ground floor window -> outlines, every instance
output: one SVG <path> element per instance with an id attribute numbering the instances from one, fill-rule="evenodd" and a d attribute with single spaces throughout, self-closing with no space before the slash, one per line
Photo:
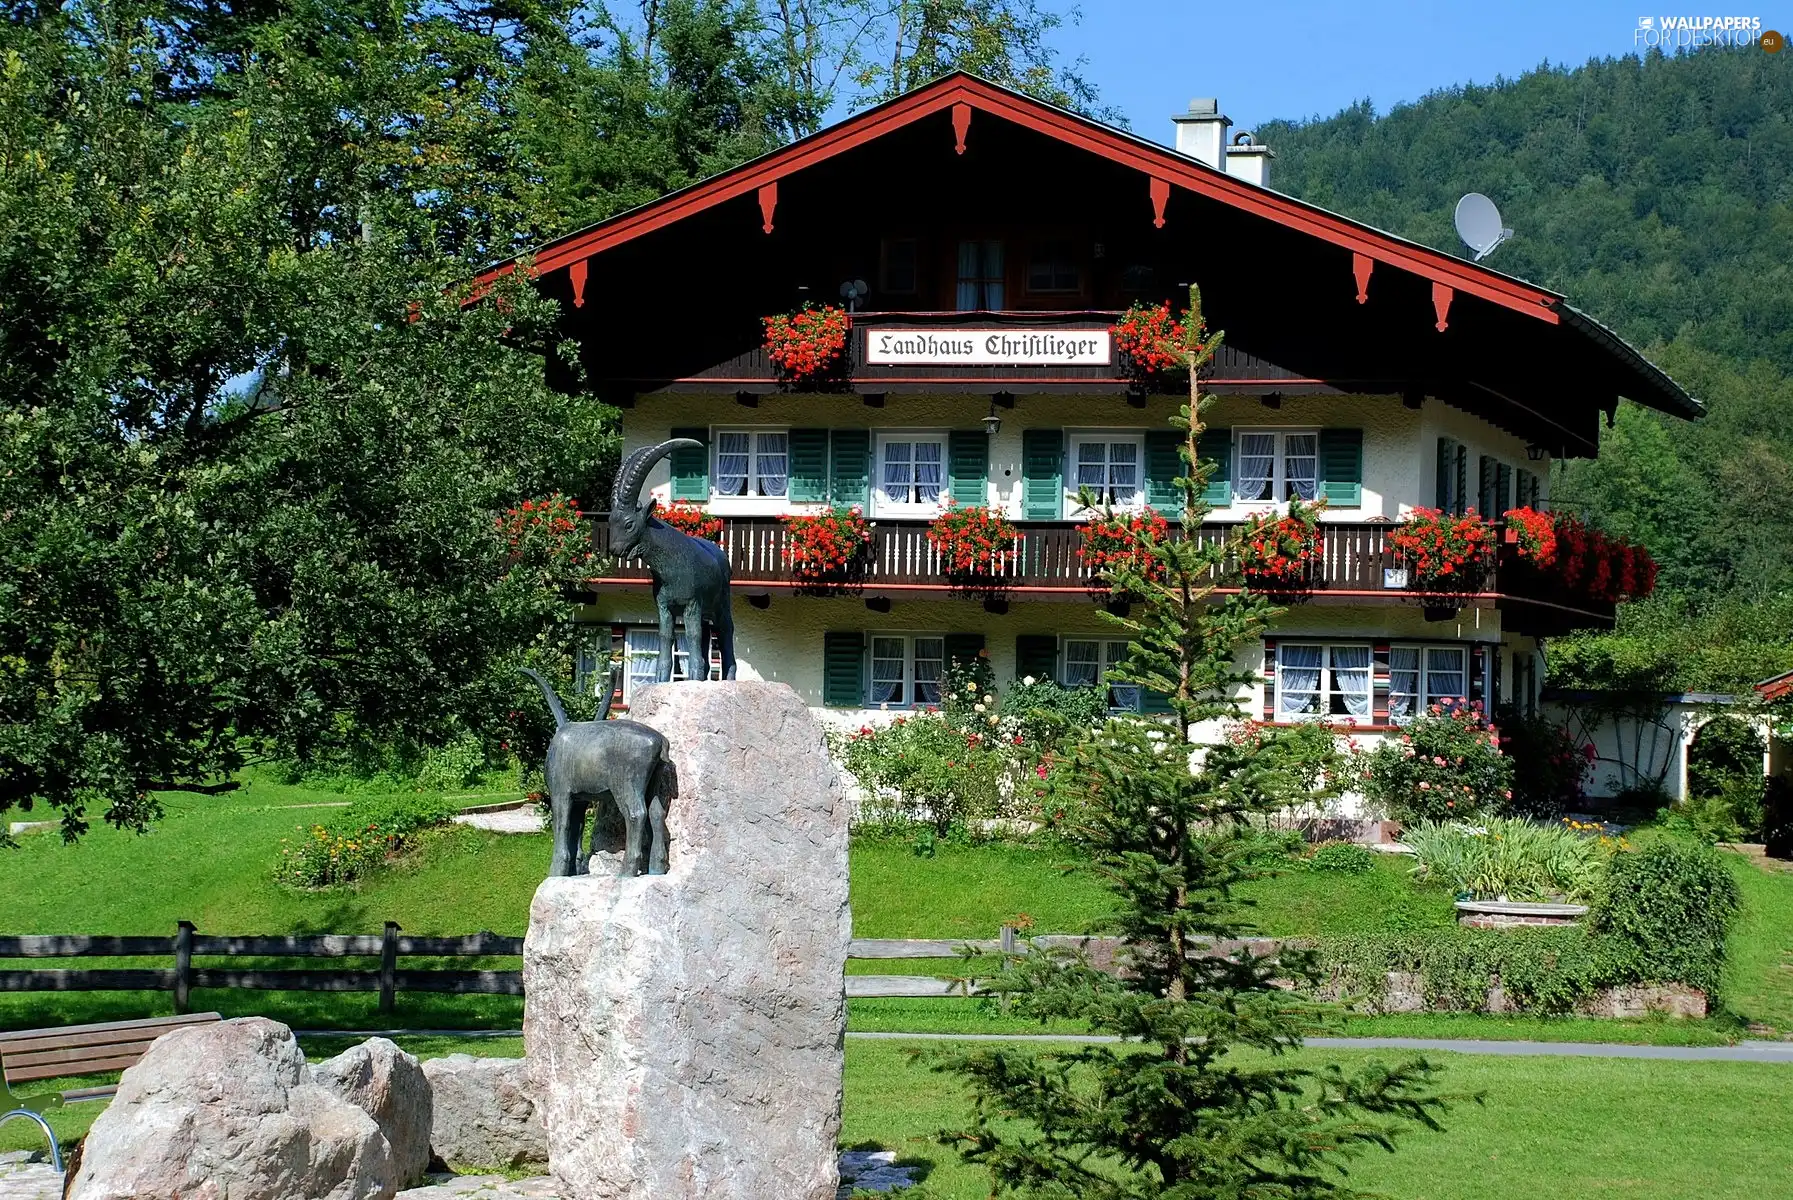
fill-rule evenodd
<path id="1" fill-rule="evenodd" d="M 1368 721 L 1372 716 L 1371 647 L 1367 644 L 1311 644 L 1291 643 L 1278 647 L 1276 689 L 1278 718 L 1291 719 L 1327 715 Z"/>
<path id="2" fill-rule="evenodd" d="M 1405 723 L 1413 719 L 1417 712 L 1434 704 L 1463 702 L 1468 694 L 1468 648 L 1459 646 L 1443 647 L 1392 646 L 1390 653 L 1389 720 L 1391 724 Z"/>
<path id="3" fill-rule="evenodd" d="M 1142 690 L 1136 685 L 1107 681 L 1110 672 L 1127 657 L 1131 643 L 1125 640 L 1066 638 L 1062 640 L 1062 660 L 1061 683 L 1067 687 L 1090 687 L 1106 684 L 1109 707 L 1114 710 L 1140 711 Z"/>
<path id="4" fill-rule="evenodd" d="M 945 637 L 938 635 L 875 635 L 870 639 L 871 655 L 871 672 L 870 703 L 881 706 L 939 705 L 946 658 Z"/>

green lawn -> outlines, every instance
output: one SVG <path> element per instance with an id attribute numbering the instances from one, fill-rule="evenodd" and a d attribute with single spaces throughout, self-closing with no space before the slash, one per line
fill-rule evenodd
<path id="1" fill-rule="evenodd" d="M 1443 1054 L 1430 1056 L 1445 1068 L 1439 1090 L 1460 1094 L 1485 1093 L 1484 1104 L 1460 1103 L 1448 1116 L 1444 1135 L 1416 1134 L 1404 1140 L 1394 1156 L 1375 1151 L 1355 1161 L 1351 1184 L 1399 1200 L 1575 1200 L 1604 1195 L 1635 1200 L 1761 1200 L 1793 1196 L 1793 1071 L 1785 1065 L 1634 1060 L 1512 1058 Z M 984 1200 L 989 1191 L 988 1175 L 964 1165 L 932 1139 L 938 1129 L 963 1127 L 968 1107 L 958 1081 L 934 1074 L 909 1056 L 910 1047 L 939 1052 L 927 1043 L 853 1042 L 847 1049 L 845 1145 L 892 1149 L 927 1173 L 916 1200 Z M 1296 1062 L 1356 1064 L 1388 1053 L 1307 1051 Z"/>
<path id="2" fill-rule="evenodd" d="M 1768 871 L 1737 855 L 1727 856 L 1742 893 L 1743 909 L 1727 943 L 1726 1005 L 1743 1020 L 1772 1028 L 1784 1035 L 1793 1035 L 1793 873 Z"/>
<path id="3" fill-rule="evenodd" d="M 146 836 L 97 827 L 78 846 L 65 846 L 52 834 L 32 834 L 0 859 L 0 933 L 171 934 L 181 918 L 210 933 L 376 932 L 391 918 L 413 933 L 525 932 L 529 902 L 550 855 L 546 835 L 500 836 L 460 828 L 438 839 L 415 862 L 384 872 L 354 890 L 310 895 L 276 887 L 269 876 L 283 836 L 334 815 L 338 794 L 251 778 L 243 790 L 218 797 L 168 796 L 166 817 Z M 903 840 L 861 838 L 852 847 L 851 880 L 856 935 L 868 937 L 990 938 L 1003 922 L 1026 918 L 1038 932 L 1078 932 L 1109 910 L 1109 898 L 1096 876 L 1054 848 L 940 844 L 933 857 L 921 857 Z M 1293 871 L 1240 888 L 1248 922 L 1267 935 L 1390 931 L 1448 925 L 1453 913 L 1442 890 L 1414 886 L 1405 859 L 1380 859 L 1365 875 Z M 396 1013 L 381 1015 L 373 995 L 201 991 L 194 1004 L 231 1015 L 263 1013 L 302 1028 L 516 1028 L 522 1004 L 509 997 L 400 996 Z M 1793 875 L 1772 875 L 1736 859 L 1746 907 L 1732 942 L 1727 1001 L 1746 1019 L 1793 1031 Z M 1353 1019 L 1350 1034 L 1709 1044 L 1735 1038 L 1741 1022 L 1618 1022 L 1463 1015 Z M 854 1000 L 853 1029 L 928 1032 L 1037 1032 L 1039 1026 L 1007 1016 L 979 1000 Z M 0 1029 L 166 1014 L 172 999 L 163 993 L 0 993 Z M 856 973 L 964 973 L 957 961 L 896 961 L 851 963 Z M 167 960 L 8 961 L 5 966 L 167 966 Z M 515 959 L 480 964 L 514 970 Z M 305 966 L 293 960 L 268 961 L 272 967 Z"/>

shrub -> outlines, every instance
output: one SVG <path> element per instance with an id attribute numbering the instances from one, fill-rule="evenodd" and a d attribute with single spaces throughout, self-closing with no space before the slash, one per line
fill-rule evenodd
<path id="1" fill-rule="evenodd" d="M 459 809 L 440 796 L 420 795 L 371 796 L 354 801 L 348 809 L 328 822 L 300 829 L 297 839 L 282 839 L 282 848 L 274 869 L 275 882 L 294 887 L 312 889 L 346 885 L 366 876 L 389 859 L 412 846 L 425 831 L 447 824 Z"/>
<path id="2" fill-rule="evenodd" d="M 1028 677 L 1012 683 L 1001 697 L 999 712 L 1003 718 L 1014 722 L 1017 732 L 1040 750 L 1054 748 L 1104 724 L 1109 716 L 1106 688 L 1100 686 L 1070 688 L 1050 679 Z"/>
<path id="3" fill-rule="evenodd" d="M 466 787 L 478 781 L 483 775 L 487 766 L 486 752 L 480 741 L 470 733 L 465 733 L 443 748 L 433 748 L 426 752 L 425 760 L 417 775 L 417 785 L 429 791 L 450 791 Z"/>
<path id="4" fill-rule="evenodd" d="M 866 726 L 836 742 L 837 754 L 868 797 L 868 820 L 927 825 L 937 837 L 954 832 L 981 835 L 986 821 L 1017 815 L 1017 808 L 1008 801 L 1015 795 L 1020 757 L 1011 739 L 1006 744 L 1000 734 L 983 734 L 956 729 L 945 715 L 935 712 L 898 718 L 883 727 Z"/>
<path id="5" fill-rule="evenodd" d="M 1605 878 L 1607 862 L 1622 843 L 1599 832 L 1600 826 L 1583 827 L 1567 822 L 1547 826 L 1522 820 L 1494 818 L 1479 827 L 1421 821 L 1403 830 L 1402 841 L 1413 848 L 1419 861 L 1415 874 L 1483 899 L 1590 901 L 1597 895 Z"/>
<path id="6" fill-rule="evenodd" d="M 1740 905 L 1740 890 L 1717 851 L 1666 838 L 1612 857 L 1605 888 L 1591 915 L 1591 928 L 1624 941 L 1632 957 L 1631 963 L 1639 980 L 1679 981 L 1712 993 L 1718 989 L 1724 960 L 1726 935 Z"/>
<path id="7" fill-rule="evenodd" d="M 1567 1014 L 1602 988 L 1636 981 L 1624 946 L 1615 939 L 1592 936 L 1580 928 L 1570 927 L 1504 930 L 1449 929 L 1407 934 L 1320 939 L 1315 950 L 1323 974 L 1352 993 L 1376 998 L 1385 993 L 1389 971 L 1421 974 L 1428 1007 L 1471 1011 L 1483 1008 L 1497 979 L 1508 1003 L 1530 1012 Z"/>
<path id="8" fill-rule="evenodd" d="M 1690 795 L 1704 798 L 1721 795 L 1733 779 L 1752 779 L 1759 782 L 1763 775 L 1762 759 L 1764 748 L 1760 735 L 1749 724 L 1734 717 L 1720 715 L 1699 727 L 1687 751 L 1687 786 Z"/>
<path id="9" fill-rule="evenodd" d="M 583 520 L 574 500 L 558 492 L 544 498 L 528 500 L 505 511 L 495 522 L 498 535 L 508 548 L 508 572 L 514 576 L 538 577 L 545 585 L 575 578 L 587 570 L 596 557 L 591 548 L 590 531 Z"/>
<path id="10" fill-rule="evenodd" d="M 1566 728 L 1540 716 L 1525 716 L 1513 710 L 1504 710 L 1498 721 L 1499 748 L 1512 765 L 1512 798 L 1498 807 L 1505 813 L 1529 817 L 1553 817 L 1566 810 L 1578 807 L 1585 798 L 1584 786 L 1594 762 L 1593 745 L 1578 746 Z"/>
<path id="11" fill-rule="evenodd" d="M 1776 858 L 1793 859 L 1793 781 L 1784 775 L 1770 778 L 1765 784 L 1763 835 L 1766 853 Z"/>
<path id="12" fill-rule="evenodd" d="M 1513 765 L 1502 755 L 1494 728 L 1487 721 L 1478 703 L 1448 707 L 1435 705 L 1411 723 L 1398 738 L 1387 739 L 1358 758 L 1364 794 L 1392 817 L 1400 821 L 1462 819 L 1511 801 Z"/>
<path id="13" fill-rule="evenodd" d="M 1346 842 L 1334 842 L 1320 845 L 1306 861 L 1310 870 L 1352 874 L 1363 874 L 1373 870 L 1375 853 L 1362 845 Z"/>

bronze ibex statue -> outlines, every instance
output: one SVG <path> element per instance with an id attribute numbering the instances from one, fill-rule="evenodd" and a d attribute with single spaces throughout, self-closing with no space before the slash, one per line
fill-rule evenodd
<path id="1" fill-rule="evenodd" d="M 519 668 L 539 685 L 558 726 L 549 744 L 545 764 L 553 840 L 550 877 L 588 874 L 590 855 L 598 852 L 601 832 L 610 825 L 602 808 L 595 814 L 589 852 L 581 854 L 581 835 L 587 810 L 607 795 L 614 800 L 624 828 L 624 853 L 619 875 L 664 874 L 667 868 L 666 804 L 675 783 L 666 737 L 648 726 L 629 720 L 607 720 L 619 668 L 613 668 L 595 721 L 570 721 L 551 683 L 533 669 Z"/>
<path id="2" fill-rule="evenodd" d="M 652 466 L 675 449 L 686 447 L 703 448 L 703 443 L 681 437 L 635 451 L 623 462 L 614 481 L 609 518 L 610 552 L 620 560 L 638 556 L 648 566 L 659 619 L 658 681 L 670 681 L 674 670 L 674 618 L 683 623 L 687 669 L 692 679 L 708 678 L 707 630 L 713 627 L 719 643 L 723 679 L 736 678 L 728 557 L 719 545 L 674 529 L 654 516 L 654 499 L 641 500 L 641 489 Z"/>

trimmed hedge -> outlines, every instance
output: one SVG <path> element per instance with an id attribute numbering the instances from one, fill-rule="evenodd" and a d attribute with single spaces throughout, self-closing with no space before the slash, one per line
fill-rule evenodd
<path id="1" fill-rule="evenodd" d="M 1389 971 L 1421 974 L 1427 1004 L 1438 1009 L 1482 1009 L 1496 977 L 1510 1005 L 1541 1013 L 1566 1013 L 1604 988 L 1630 984 L 1683 983 L 1716 997 L 1723 969 L 1725 938 L 1740 903 L 1738 888 L 1716 851 L 1667 840 L 1615 855 L 1604 888 L 1586 927 L 1440 930 L 1420 934 L 1323 939 L 1314 944 L 1322 976 L 1357 994 L 1382 995 Z"/>

